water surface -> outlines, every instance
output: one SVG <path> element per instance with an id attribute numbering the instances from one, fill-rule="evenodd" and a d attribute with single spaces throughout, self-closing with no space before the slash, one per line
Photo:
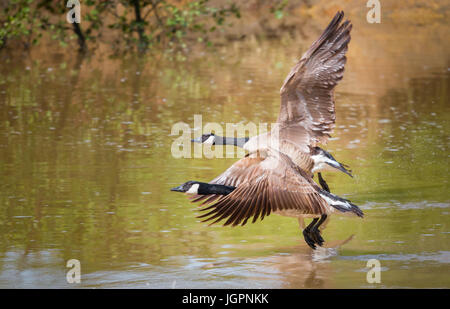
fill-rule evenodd
<path id="1" fill-rule="evenodd" d="M 410 48 L 411 42 L 401 35 L 373 43 L 356 29 L 350 47 L 345 75 L 336 92 L 337 126 L 332 140 L 326 147 L 338 160 L 351 165 L 355 178 L 329 173 L 324 175 L 332 191 L 359 204 L 366 214 L 364 219 L 334 216 L 324 231 L 325 247 L 313 252 L 304 242 L 296 220 L 272 215 L 255 224 L 233 228 L 207 225 L 196 219 L 197 209 L 183 195 L 168 191 L 171 187 L 192 179 L 209 181 L 238 159 L 174 159 L 171 154 L 171 146 L 177 136 L 171 136 L 172 124 L 182 121 L 192 126 L 194 114 L 202 114 L 204 122 L 275 122 L 279 106 L 278 89 L 292 65 L 312 40 L 288 39 L 238 42 L 210 51 L 194 51 L 188 55 L 171 58 L 160 56 L 106 58 L 70 58 L 62 54 L 40 59 L 11 60 L 3 62 L 0 80 L 0 287 L 75 287 L 66 282 L 66 261 L 78 258 L 82 269 L 81 287 L 186 288 L 281 288 L 450 287 L 449 192 L 450 69 L 448 65 L 448 42 L 439 42 L 433 37 L 421 38 L 433 46 L 426 50 Z M 366 280 L 368 259 L 379 259 L 382 269 L 381 284 L 369 284 Z"/>

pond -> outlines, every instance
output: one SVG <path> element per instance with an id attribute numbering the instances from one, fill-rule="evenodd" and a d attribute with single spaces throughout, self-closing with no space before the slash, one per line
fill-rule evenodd
<path id="1" fill-rule="evenodd" d="M 378 30 L 366 27 L 360 30 L 355 26 L 344 77 L 336 90 L 336 127 L 331 142 L 324 147 L 340 161 L 350 165 L 355 175 L 353 179 L 342 173 L 324 173 L 332 192 L 349 199 L 363 209 L 366 218 L 333 216 L 323 233 L 325 246 L 313 252 L 305 243 L 295 219 L 272 215 L 259 222 L 241 227 L 209 226 L 198 219 L 197 205 L 169 189 L 188 180 L 210 181 L 238 159 L 174 158 L 170 150 L 177 137 L 170 132 L 174 123 L 183 122 L 194 128 L 194 115 L 201 115 L 204 123 L 273 123 L 278 115 L 280 86 L 291 67 L 320 31 L 305 39 L 248 40 L 171 57 L 156 53 L 143 57 L 81 57 L 53 54 L 46 57 L 3 61 L 0 78 L 0 288 L 34 288 L 38 287 L 133 288 L 324 288 L 409 287 L 450 288 L 450 202 L 449 187 L 450 77 L 448 40 L 439 41 L 439 36 L 421 32 L 413 42 L 401 32 L 369 37 Z M 81 262 L 81 284 L 70 284 L 66 281 L 67 263 L 72 258 Z M 381 283 L 369 283 L 366 279 L 369 259 L 378 259 L 381 265 Z"/>

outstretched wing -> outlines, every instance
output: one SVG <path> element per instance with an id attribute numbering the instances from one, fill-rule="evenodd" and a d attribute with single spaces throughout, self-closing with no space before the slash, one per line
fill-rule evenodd
<path id="1" fill-rule="evenodd" d="M 234 226 L 240 224 L 245 225 L 248 219 L 252 218 L 254 223 L 259 217 L 261 220 L 272 212 L 292 209 L 299 213 L 320 215 L 326 212 L 327 203 L 319 195 L 320 188 L 313 182 L 311 178 L 293 163 L 289 157 L 280 152 L 270 151 L 265 157 L 252 158 L 248 157 L 241 159 L 216 179 L 216 183 L 228 185 L 236 184 L 237 188 L 231 193 L 220 198 L 216 203 L 200 210 L 208 212 L 198 217 L 207 221 L 214 220 L 212 224 L 222 220 L 227 219 L 224 225 L 232 224 Z"/>
<path id="2" fill-rule="evenodd" d="M 346 57 L 352 24 L 348 21 L 341 23 L 344 13 L 338 12 L 318 40 L 313 43 L 300 60 L 292 69 L 281 88 L 281 103 L 278 121 L 283 127 L 295 124 L 301 124 L 311 137 L 311 144 L 326 143 L 335 125 L 335 115 L 334 88 L 342 78 L 346 61 Z"/>

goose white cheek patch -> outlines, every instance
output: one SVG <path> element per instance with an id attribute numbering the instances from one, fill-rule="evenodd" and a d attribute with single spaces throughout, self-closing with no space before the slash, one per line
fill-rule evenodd
<path id="1" fill-rule="evenodd" d="M 323 163 L 324 163 L 328 160 L 329 160 L 328 158 L 320 154 L 318 155 L 311 156 L 311 157 L 316 165 Z"/>
<path id="2" fill-rule="evenodd" d="M 210 136 L 207 140 L 205 140 L 204 144 L 211 144 L 211 146 L 214 142 L 214 136 Z"/>
<path id="3" fill-rule="evenodd" d="M 192 194 L 197 194 L 198 192 L 199 184 L 195 184 L 191 186 L 191 188 L 185 193 Z"/>

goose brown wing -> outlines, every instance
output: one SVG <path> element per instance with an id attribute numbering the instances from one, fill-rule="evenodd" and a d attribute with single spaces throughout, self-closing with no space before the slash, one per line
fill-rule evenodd
<path id="1" fill-rule="evenodd" d="M 255 170 L 258 165 L 264 158 L 255 154 L 248 155 L 244 158 L 236 162 L 231 166 L 227 170 L 208 183 L 213 184 L 217 184 L 236 187 L 242 182 L 252 177 Z M 190 198 L 192 202 L 197 202 L 204 201 L 201 205 L 205 204 L 210 203 L 218 199 L 224 197 L 221 195 L 195 195 Z"/>
<path id="2" fill-rule="evenodd" d="M 295 124 L 287 126 L 282 126 L 278 124 L 275 124 L 270 132 L 264 133 L 253 137 L 244 145 L 244 149 L 250 153 L 254 153 L 261 149 L 265 149 L 270 148 L 275 149 L 289 156 L 295 164 L 305 171 L 310 172 L 313 164 L 310 153 L 310 146 L 312 142 L 311 136 L 309 134 L 302 125 Z"/>
<path id="3" fill-rule="evenodd" d="M 320 188 L 313 182 L 311 178 L 291 161 L 288 156 L 278 152 L 272 151 L 264 158 L 259 157 L 259 162 L 249 157 L 240 160 L 235 164 L 247 167 L 248 171 L 234 170 L 237 174 L 244 173 L 248 176 L 243 178 L 235 175 L 228 175 L 227 179 L 240 179 L 241 181 L 233 192 L 220 198 L 217 202 L 200 210 L 207 212 L 199 217 L 207 221 L 214 220 L 211 224 L 227 219 L 224 225 L 244 225 L 251 218 L 254 223 L 258 218 L 262 219 L 273 211 L 294 210 L 300 214 L 313 214 L 320 215 L 326 213 L 327 204 L 319 195 Z"/>
<path id="4" fill-rule="evenodd" d="M 335 125 L 335 115 L 334 88 L 342 78 L 346 61 L 346 57 L 352 24 L 348 21 L 341 23 L 344 13 L 338 12 L 318 40 L 313 43 L 300 60 L 292 69 L 280 90 L 281 98 L 281 103 L 278 121 L 281 125 L 301 124 L 311 136 L 312 144 L 321 143 L 326 143 Z"/>

